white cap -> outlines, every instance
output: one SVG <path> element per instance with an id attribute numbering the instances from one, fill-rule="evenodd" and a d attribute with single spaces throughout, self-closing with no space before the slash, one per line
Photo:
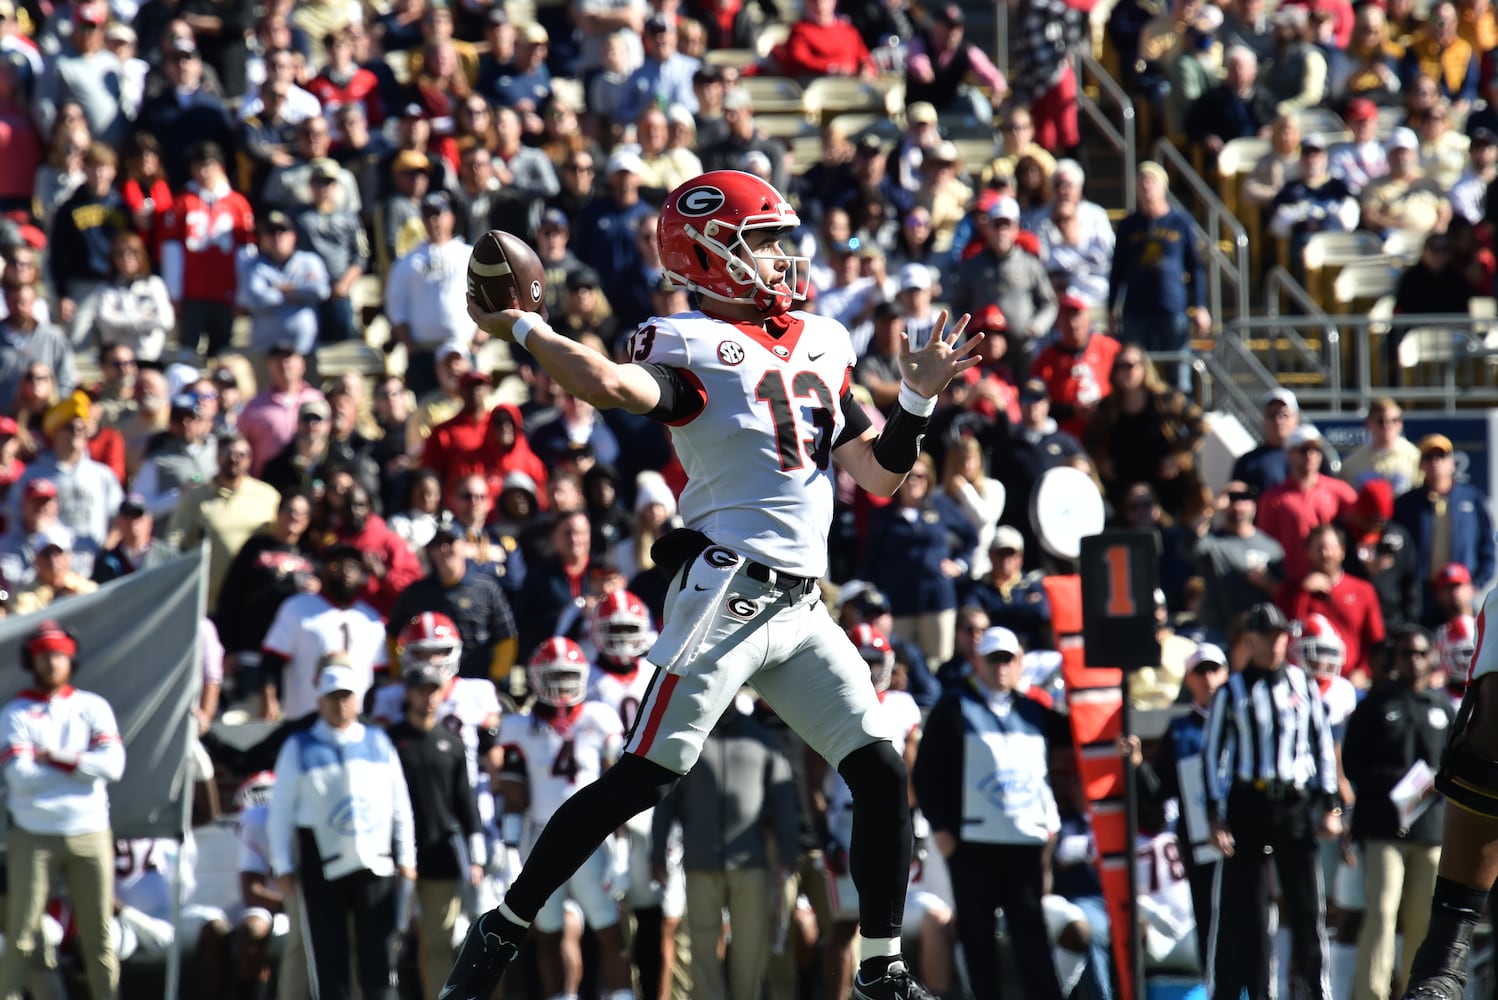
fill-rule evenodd
<path id="1" fill-rule="evenodd" d="M 909 263 L 902 266 L 898 272 L 898 287 L 900 291 L 915 289 L 924 290 L 930 290 L 933 284 L 930 269 L 925 265 L 918 263 Z"/>
<path id="2" fill-rule="evenodd" d="M 168 398 L 174 397 L 182 393 L 186 387 L 198 381 L 201 375 L 198 369 L 190 365 L 179 363 L 169 365 L 165 373 L 168 385 Z"/>
<path id="3" fill-rule="evenodd" d="M 1407 127 L 1399 127 L 1394 129 L 1386 143 L 1386 149 L 1391 151 L 1395 149 L 1419 150 L 1419 141 L 1415 132 Z"/>
<path id="4" fill-rule="evenodd" d="M 538 487 L 535 479 L 519 469 L 508 472 L 502 481 L 501 492 L 512 489 L 520 489 L 530 493 L 533 497 L 538 495 Z"/>
<path id="5" fill-rule="evenodd" d="M 606 169 L 608 175 L 623 171 L 637 175 L 642 175 L 646 172 L 644 163 L 638 154 L 628 149 L 615 151 L 608 159 Z"/>
<path id="6" fill-rule="evenodd" d="M 990 220 L 1005 220 L 1018 222 L 1020 218 L 1020 210 L 1017 200 L 1012 197 L 1005 196 L 998 199 L 989 211 Z"/>
<path id="7" fill-rule="evenodd" d="M 449 339 L 440 345 L 434 355 L 435 360 L 440 361 L 454 354 L 460 355 L 466 358 L 469 354 L 467 345 L 460 339 Z"/>
<path id="8" fill-rule="evenodd" d="M 1262 398 L 1262 406 L 1266 408 L 1273 403 L 1283 403 L 1291 412 L 1299 413 L 1298 399 L 1291 390 L 1281 387 L 1267 392 Z"/>
<path id="9" fill-rule="evenodd" d="M 1186 662 L 1186 668 L 1188 672 L 1193 670 L 1203 663 L 1227 665 L 1227 658 L 1221 648 L 1214 644 L 1208 643 L 1201 643 L 1190 655 Z"/>
<path id="10" fill-rule="evenodd" d="M 1016 634 L 1009 629 L 1001 626 L 995 626 L 985 630 L 980 638 L 975 651 L 981 656 L 987 656 L 994 653 L 1005 652 L 1015 655 L 1019 655 L 1020 647 Z"/>
<path id="11" fill-rule="evenodd" d="M 677 514 L 677 501 L 665 479 L 660 473 L 648 470 L 637 474 L 635 485 L 636 489 L 635 508 L 636 513 L 651 504 L 658 503 L 665 507 L 668 517 Z"/>
<path id="12" fill-rule="evenodd" d="M 325 666 L 319 674 L 316 689 L 319 697 L 345 691 L 350 692 L 358 698 L 362 698 L 365 692 L 365 684 L 360 672 L 350 665 L 336 663 Z"/>
<path id="13" fill-rule="evenodd" d="M 1010 525 L 999 525 L 996 529 L 993 539 L 989 546 L 989 551 L 997 551 L 1003 549 L 1010 549 L 1017 552 L 1023 552 L 1025 548 L 1023 536 L 1017 529 Z"/>
<path id="14" fill-rule="evenodd" d="M 1301 424 L 1286 439 L 1285 448 L 1289 451 L 1294 451 L 1308 444 L 1319 443 L 1322 438 L 1321 434 L 1313 425 Z"/>
<path id="15" fill-rule="evenodd" d="M 1224 20 L 1224 14 L 1221 8 L 1209 3 L 1205 3 L 1193 22 L 1194 29 L 1204 34 L 1212 34 L 1222 27 Z"/>

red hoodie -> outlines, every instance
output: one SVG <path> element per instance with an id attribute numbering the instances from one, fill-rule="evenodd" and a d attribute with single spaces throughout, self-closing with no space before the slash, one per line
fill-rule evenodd
<path id="1" fill-rule="evenodd" d="M 387 619 L 400 592 L 423 575 L 420 564 L 406 542 L 390 528 L 379 515 L 370 514 L 362 530 L 355 534 L 338 537 L 339 542 L 352 545 L 362 552 L 373 553 L 385 567 L 385 575 L 380 579 L 371 574 L 360 597 Z"/>
<path id="2" fill-rule="evenodd" d="M 535 481 L 539 495 L 544 495 L 547 473 L 545 466 L 529 447 L 518 406 L 503 403 L 484 415 L 462 413 L 436 427 L 428 439 L 420 464 L 435 472 L 442 480 L 444 492 L 450 492 L 463 478 L 480 474 L 490 481 L 492 495 L 497 496 L 502 479 L 510 472 L 523 472 Z M 492 420 L 501 413 L 508 416 L 515 431 L 515 443 L 506 450 L 491 431 Z"/>

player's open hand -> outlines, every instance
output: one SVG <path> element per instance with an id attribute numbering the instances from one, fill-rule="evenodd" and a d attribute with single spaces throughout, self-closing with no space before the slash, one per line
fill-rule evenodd
<path id="1" fill-rule="evenodd" d="M 470 316 L 481 331 L 504 342 L 514 342 L 513 329 L 516 322 L 525 314 L 517 309 L 508 309 L 491 313 L 484 310 L 473 297 L 468 296 L 468 311 Z"/>
<path id="2" fill-rule="evenodd" d="M 980 332 L 963 340 L 962 336 L 970 319 L 969 314 L 963 314 L 948 331 L 949 314 L 944 309 L 938 317 L 927 344 L 918 350 L 912 351 L 908 337 L 902 333 L 898 362 L 904 382 L 921 395 L 929 398 L 937 395 L 960 373 L 981 363 L 982 357 L 972 353 L 984 338 Z"/>

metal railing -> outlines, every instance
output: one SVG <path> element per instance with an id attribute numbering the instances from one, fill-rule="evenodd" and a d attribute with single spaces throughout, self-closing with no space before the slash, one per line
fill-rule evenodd
<path id="1" fill-rule="evenodd" d="M 1091 53 L 1081 46 L 1073 50 L 1073 68 L 1077 83 L 1077 99 L 1079 111 L 1089 119 L 1108 142 L 1122 156 L 1124 210 L 1129 213 L 1134 212 L 1136 196 L 1134 180 L 1138 156 L 1137 115 L 1133 101 Z M 1118 109 L 1119 121 L 1116 125 L 1102 106 L 1085 91 L 1084 82 L 1089 80 L 1097 86 L 1098 93 Z"/>
<path id="2" fill-rule="evenodd" d="M 1319 312 L 1299 315 L 1262 316 L 1235 320 L 1227 325 L 1213 352 L 1221 359 L 1237 354 L 1229 375 L 1248 392 L 1283 383 L 1294 389 L 1303 408 L 1337 412 L 1362 411 L 1376 397 L 1390 396 L 1406 406 L 1455 412 L 1461 409 L 1498 406 L 1498 321 L 1461 314 L 1434 314 L 1377 316 L 1358 314 L 1332 316 Z M 1296 336 L 1310 346 L 1320 338 L 1325 366 L 1324 381 L 1295 384 L 1277 377 L 1252 348 L 1265 338 Z"/>
<path id="3" fill-rule="evenodd" d="M 1154 157 L 1175 179 L 1169 196 L 1173 206 L 1195 222 L 1208 270 L 1210 313 L 1217 322 L 1225 323 L 1228 318 L 1224 303 L 1224 290 L 1231 290 L 1234 299 L 1233 312 L 1239 319 L 1250 315 L 1250 259 L 1248 234 L 1242 225 L 1181 152 L 1165 137 L 1155 144 Z M 1182 199 L 1188 195 L 1195 204 L 1188 206 Z M 1231 251 L 1224 251 L 1223 243 L 1230 244 Z"/>
<path id="4" fill-rule="evenodd" d="M 1286 303 L 1291 307 L 1290 314 L 1299 322 L 1322 321 L 1311 337 L 1303 336 L 1297 325 L 1285 325 L 1269 331 L 1264 341 L 1255 344 L 1257 353 L 1267 360 L 1269 369 L 1283 376 L 1292 372 L 1295 382 L 1313 385 L 1320 383 L 1333 388 L 1336 397 L 1331 400 L 1332 409 L 1341 410 L 1343 403 L 1340 394 L 1343 387 L 1341 332 L 1334 317 L 1324 311 L 1300 282 L 1284 267 L 1274 266 L 1266 276 L 1264 286 L 1265 316 L 1277 319 Z"/>

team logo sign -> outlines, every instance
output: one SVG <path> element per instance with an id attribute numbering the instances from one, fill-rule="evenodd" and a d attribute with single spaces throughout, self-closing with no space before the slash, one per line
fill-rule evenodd
<path id="1" fill-rule="evenodd" d="M 726 609 L 734 616 L 743 619 L 751 619 L 758 611 L 758 606 L 756 602 L 750 599 L 738 596 L 732 596 L 725 604 Z"/>
<path id="2" fill-rule="evenodd" d="M 703 558 L 712 566 L 718 568 L 726 568 L 736 565 L 739 561 L 739 556 L 730 550 L 716 545 L 704 551 Z"/>
<path id="3" fill-rule="evenodd" d="M 721 361 L 727 365 L 739 365 L 744 359 L 744 349 L 737 341 L 725 340 L 718 345 L 717 353 Z"/>
<path id="4" fill-rule="evenodd" d="M 693 217 L 707 216 L 717 211 L 726 203 L 726 196 L 719 188 L 708 186 L 703 186 L 688 191 L 678 199 L 677 208 L 682 215 Z"/>

